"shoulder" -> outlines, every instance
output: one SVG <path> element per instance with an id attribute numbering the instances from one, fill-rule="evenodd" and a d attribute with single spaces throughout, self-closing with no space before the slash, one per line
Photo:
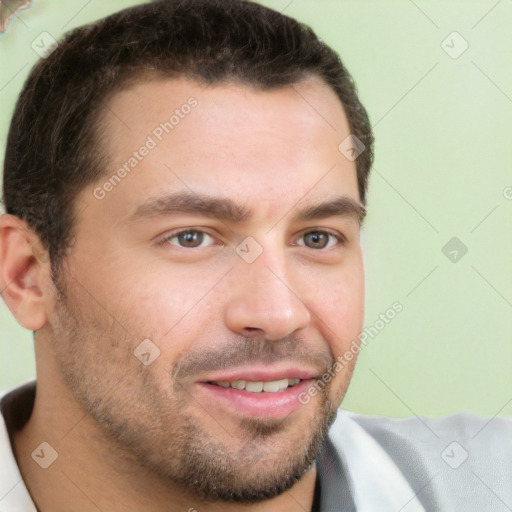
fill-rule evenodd
<path id="1" fill-rule="evenodd" d="M 512 448 L 512 418 L 496 417 L 484 418 L 470 412 L 462 412 L 439 418 L 432 418 L 421 416 L 416 416 L 404 418 L 396 418 L 358 414 L 342 409 L 341 415 L 348 417 L 374 437 L 388 442 L 398 438 L 403 441 L 409 439 L 428 442 L 439 438 L 455 438 L 469 442 L 476 445 L 495 441 L 497 436 L 503 436 L 502 441 L 508 444 L 508 448 Z"/>
<path id="2" fill-rule="evenodd" d="M 351 422 L 372 438 L 386 453 L 410 483 L 411 487 L 427 506 L 427 510 L 459 510 L 462 505 L 467 510 L 500 510 L 504 503 L 512 507 L 512 419 L 500 417 L 483 418 L 467 411 L 440 418 L 430 418 L 419 416 L 404 418 L 392 418 L 357 414 L 342 409 L 340 421 Z"/>
<path id="3" fill-rule="evenodd" d="M 492 458 L 495 462 L 512 460 L 512 418 L 496 417 L 484 418 L 469 412 L 463 412 L 439 418 L 431 418 L 420 416 L 405 418 L 394 418 L 356 414 L 346 411 L 342 412 L 356 423 L 382 446 L 392 457 L 399 458 L 415 457 L 426 462 L 438 463 L 440 460 L 451 466 L 464 463 L 463 459 L 470 459 L 476 465 Z"/>

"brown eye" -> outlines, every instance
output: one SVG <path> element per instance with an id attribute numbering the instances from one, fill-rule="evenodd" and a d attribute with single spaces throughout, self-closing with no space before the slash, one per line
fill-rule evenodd
<path id="1" fill-rule="evenodd" d="M 184 247 L 196 247 L 200 246 L 203 240 L 203 233 L 195 231 L 189 231 L 187 232 L 183 232 L 177 235 L 177 239 L 180 245 Z"/>
<path id="2" fill-rule="evenodd" d="M 213 241 L 212 237 L 206 233 L 202 231 L 196 230 L 185 230 L 172 234 L 165 238 L 164 242 L 184 248 L 198 248 L 205 245 L 211 245 L 211 243 L 204 244 L 204 242 L 208 242 L 209 240 Z"/>
<path id="3" fill-rule="evenodd" d="M 331 233 L 324 231 L 317 230 L 315 231 L 311 231 L 303 234 L 301 238 L 304 242 L 299 245 L 303 245 L 309 248 L 316 249 L 324 249 L 329 248 L 338 243 L 342 243 L 342 238 Z"/>
<path id="4" fill-rule="evenodd" d="M 329 237 L 326 233 L 315 231 L 317 232 L 311 232 L 304 235 L 305 242 L 308 247 L 318 249 L 322 249 L 326 247 L 329 241 Z"/>

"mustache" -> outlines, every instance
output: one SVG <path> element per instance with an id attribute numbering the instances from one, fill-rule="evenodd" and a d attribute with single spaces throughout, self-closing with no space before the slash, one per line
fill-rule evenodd
<path id="1" fill-rule="evenodd" d="M 316 369 L 320 375 L 333 365 L 335 361 L 328 344 L 324 342 L 324 350 L 311 347 L 320 345 L 317 342 L 313 343 L 301 337 L 294 336 L 275 340 L 270 340 L 263 338 L 240 337 L 223 342 L 221 346 L 210 349 L 192 349 L 176 362 L 172 368 L 171 375 L 177 380 L 207 372 L 223 370 L 244 365 L 254 365 L 258 364 L 267 365 L 275 363 L 284 362 L 307 366 Z"/>

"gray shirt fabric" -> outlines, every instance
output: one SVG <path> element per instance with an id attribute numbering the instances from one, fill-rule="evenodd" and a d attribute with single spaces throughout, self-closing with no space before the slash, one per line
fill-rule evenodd
<path id="1" fill-rule="evenodd" d="M 361 512 L 410 512 L 414 511 L 465 512 L 512 512 L 512 420 L 508 418 L 494 418 L 484 419 L 469 413 L 461 413 L 438 419 L 419 417 L 402 419 L 360 415 L 342 410 L 330 431 L 328 440 L 324 444 L 318 458 L 318 466 L 321 477 L 321 511 L 326 512 L 356 511 Z"/>
<path id="2" fill-rule="evenodd" d="M 317 457 L 318 482 L 320 486 L 320 512 L 503 512 L 512 511 L 512 420 L 507 418 L 481 418 L 469 413 L 461 413 L 438 419 L 415 417 L 402 419 L 363 415 L 341 409 Z M 36 512 L 36 508 L 25 486 L 12 451 L 9 434 L 22 427 L 29 417 L 34 403 L 35 382 L 30 382 L 2 396 L 0 423 L 0 512 Z"/>

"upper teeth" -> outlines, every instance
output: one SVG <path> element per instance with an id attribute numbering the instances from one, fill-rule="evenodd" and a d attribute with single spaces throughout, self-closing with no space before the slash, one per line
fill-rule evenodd
<path id="1" fill-rule="evenodd" d="M 290 386 L 296 386 L 300 381 L 300 379 L 280 379 L 282 380 L 266 381 L 247 381 L 243 380 L 227 381 L 218 381 L 214 383 L 225 388 L 231 387 L 238 390 L 244 390 L 251 392 L 277 392 L 285 390 Z"/>

